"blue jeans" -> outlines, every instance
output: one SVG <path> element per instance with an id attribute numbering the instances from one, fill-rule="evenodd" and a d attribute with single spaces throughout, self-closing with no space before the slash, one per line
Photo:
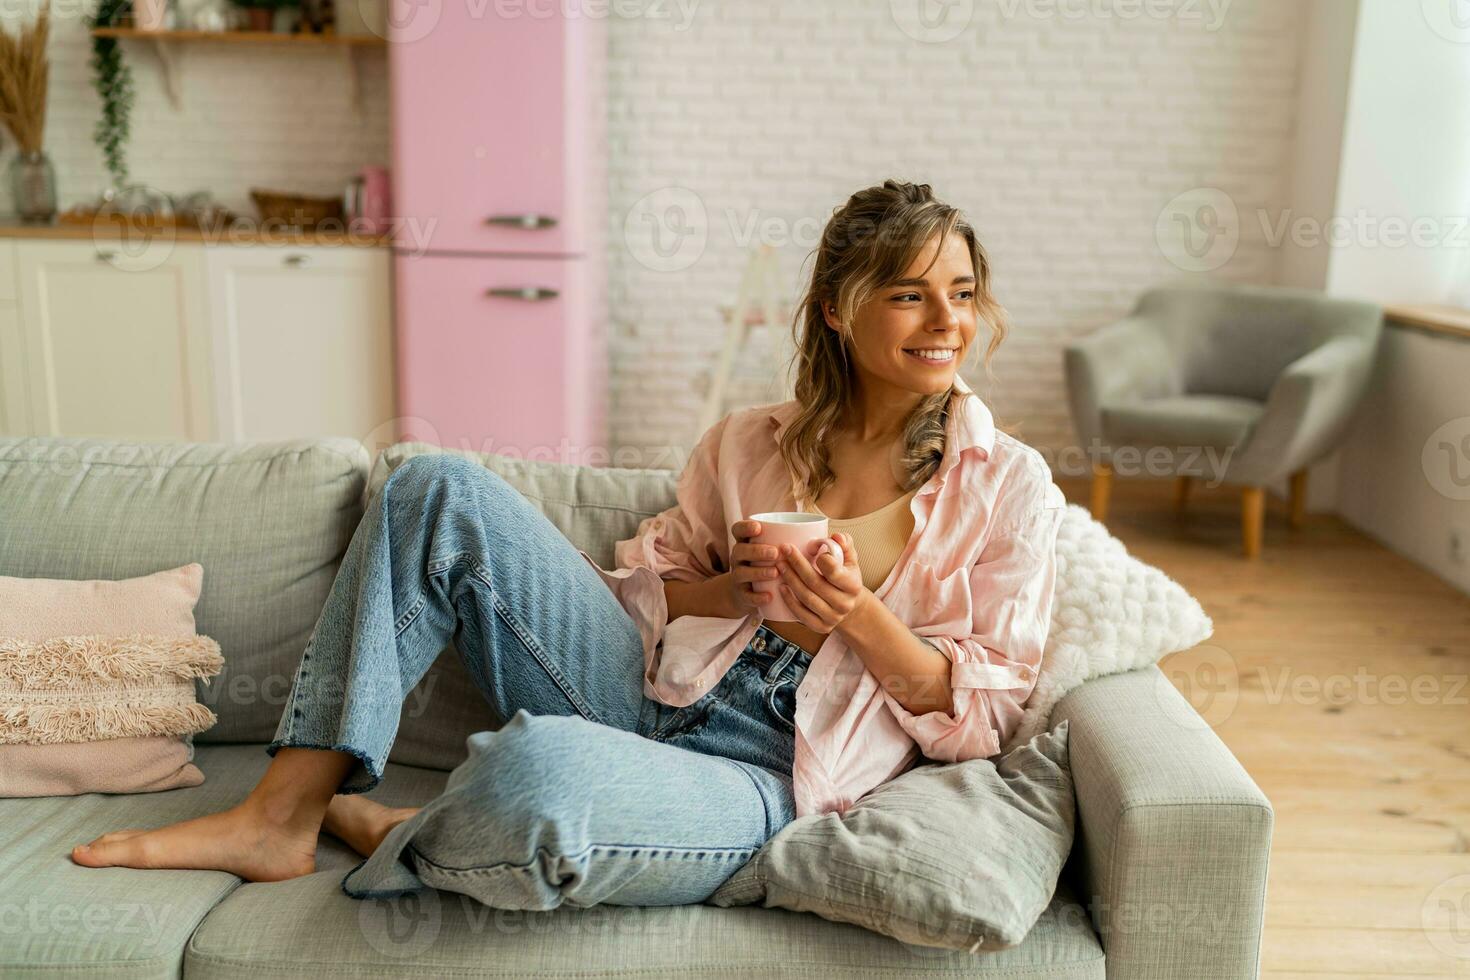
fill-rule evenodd
<path id="1" fill-rule="evenodd" d="M 483 696 L 506 725 L 468 738 L 468 759 L 451 773 L 444 793 L 390 833 L 376 852 L 344 877 L 343 890 L 353 897 L 386 897 L 430 886 L 467 894 L 496 908 L 547 910 L 562 905 L 664 905 L 702 902 L 796 814 L 791 785 L 796 689 L 812 655 L 762 626 L 725 678 L 695 704 L 676 709 L 643 696 L 643 642 L 633 621 L 569 541 L 534 505 L 497 475 L 461 457 L 424 454 L 394 470 L 356 530 L 301 662 L 270 753 L 282 746 L 341 750 L 356 759 L 339 792 L 364 792 L 378 783 L 395 737 L 401 703 L 451 638 Z"/>

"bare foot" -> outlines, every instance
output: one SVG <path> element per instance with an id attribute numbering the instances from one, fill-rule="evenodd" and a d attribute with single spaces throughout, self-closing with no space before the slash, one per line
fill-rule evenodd
<path id="1" fill-rule="evenodd" d="M 258 808 L 247 802 L 232 809 L 152 830 L 128 830 L 105 834 L 88 844 L 75 847 L 70 855 L 75 863 L 88 867 L 112 867 L 222 870 L 256 882 L 285 880 L 314 872 L 317 829 L 308 818 L 289 824 L 267 820 Z"/>
<path id="2" fill-rule="evenodd" d="M 334 796 L 329 805 L 323 825 L 324 829 L 336 836 L 362 856 L 371 856 L 392 829 L 418 812 L 420 808 L 391 808 L 356 794 Z"/>

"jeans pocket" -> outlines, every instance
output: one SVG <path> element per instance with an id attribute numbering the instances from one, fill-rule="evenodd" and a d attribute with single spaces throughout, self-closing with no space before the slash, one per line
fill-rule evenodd
<path id="1" fill-rule="evenodd" d="M 674 737 L 689 734 L 701 728 L 708 722 L 714 704 L 729 699 L 732 685 L 745 673 L 744 666 L 738 663 L 732 666 L 712 689 L 691 704 L 674 709 L 648 736 L 652 740 L 662 742 Z"/>
<path id="2" fill-rule="evenodd" d="M 661 742 L 694 731 L 708 720 L 711 704 L 712 693 L 703 696 L 692 704 L 678 708 L 670 715 L 648 736 L 651 740 Z"/>
<path id="3" fill-rule="evenodd" d="M 767 686 L 765 693 L 766 706 L 773 719 L 784 731 L 795 732 L 795 714 L 797 681 L 783 677 Z"/>

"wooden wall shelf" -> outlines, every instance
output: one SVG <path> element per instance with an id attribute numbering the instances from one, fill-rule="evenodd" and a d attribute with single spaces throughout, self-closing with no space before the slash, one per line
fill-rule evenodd
<path id="1" fill-rule="evenodd" d="M 129 27 L 104 27 L 91 30 L 92 36 L 97 37 L 144 41 L 150 45 L 161 66 L 164 88 L 171 105 L 178 111 L 182 106 L 182 87 L 178 79 L 180 55 L 183 46 L 194 43 L 292 46 L 341 51 L 345 57 L 345 64 L 349 75 L 353 105 L 360 113 L 362 87 L 355 51 L 386 48 L 387 40 L 373 35 L 349 35 L 247 31 L 206 31 L 188 30 L 142 31 Z"/>
<path id="2" fill-rule="evenodd" d="M 104 37 L 141 39 L 156 42 L 191 42 L 293 44 L 297 45 L 385 47 L 387 43 L 385 39 L 373 35 L 349 36 L 330 34 L 293 33 L 233 30 L 229 31 L 204 31 L 188 30 L 144 31 L 123 27 L 94 28 L 91 32 L 93 36 Z"/>

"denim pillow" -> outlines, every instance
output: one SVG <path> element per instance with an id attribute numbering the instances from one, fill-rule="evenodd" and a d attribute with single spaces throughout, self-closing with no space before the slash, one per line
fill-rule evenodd
<path id="1" fill-rule="evenodd" d="M 877 787 L 842 814 L 808 815 L 787 825 L 709 899 L 717 906 L 758 904 L 814 913 L 829 920 L 855 924 L 911 944 L 977 952 L 1019 945 L 1048 905 L 1073 844 L 1075 807 L 1068 753 L 1067 721 L 992 759 L 920 765 Z"/>

